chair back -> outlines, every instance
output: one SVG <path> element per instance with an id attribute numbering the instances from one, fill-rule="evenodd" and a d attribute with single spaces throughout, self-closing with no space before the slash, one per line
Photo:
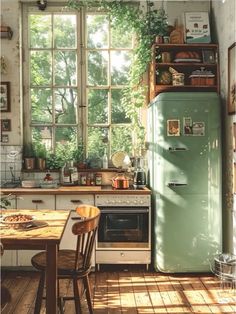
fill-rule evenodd
<path id="1" fill-rule="evenodd" d="M 76 251 L 75 266 L 75 270 L 80 270 L 86 272 L 90 270 L 92 253 L 95 241 L 96 234 L 98 227 L 100 215 L 100 210 L 96 207 L 89 205 L 84 204 L 76 208 L 76 212 L 81 218 L 81 220 L 73 224 L 72 229 L 73 234 L 77 235 L 77 244 Z"/>

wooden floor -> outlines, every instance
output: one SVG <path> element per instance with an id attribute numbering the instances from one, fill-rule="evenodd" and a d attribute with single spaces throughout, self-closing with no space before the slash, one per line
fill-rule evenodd
<path id="1" fill-rule="evenodd" d="M 123 268 L 114 267 L 113 269 L 107 268 L 91 274 L 90 279 L 93 294 L 94 314 L 103 314 L 110 313 L 114 314 L 157 313 L 202 313 L 206 314 L 211 313 L 236 313 L 236 292 L 232 290 L 221 290 L 219 280 L 211 275 L 191 275 L 187 274 L 175 275 L 166 275 L 152 271 L 147 272 L 143 269 L 132 267 Z M 4 314 L 33 314 L 34 302 L 39 276 L 38 272 L 10 272 L 2 271 L 2 287 L 7 288 L 11 296 L 11 301 L 5 305 L 1 313 Z M 60 285 L 60 290 L 62 294 L 67 295 L 71 292 L 71 283 L 65 280 Z M 67 301 L 65 307 L 65 314 L 75 314 L 73 301 Z M 88 313 L 85 301 L 84 303 L 84 313 Z M 45 308 L 40 312 L 45 314 Z"/>

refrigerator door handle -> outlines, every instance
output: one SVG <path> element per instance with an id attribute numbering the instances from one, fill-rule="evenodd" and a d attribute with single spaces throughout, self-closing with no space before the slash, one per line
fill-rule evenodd
<path id="1" fill-rule="evenodd" d="M 189 149 L 182 147 L 169 147 L 169 151 L 171 152 L 186 151 Z"/>
<path id="2" fill-rule="evenodd" d="M 181 183 L 173 182 L 169 182 L 168 185 L 168 187 L 178 187 L 187 186 L 187 183 Z"/>

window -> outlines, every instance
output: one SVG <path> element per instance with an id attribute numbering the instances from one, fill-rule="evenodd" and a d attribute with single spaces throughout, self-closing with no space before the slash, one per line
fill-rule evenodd
<path id="1" fill-rule="evenodd" d="M 84 13 L 55 8 L 49 6 L 46 11 L 40 11 L 35 7 L 26 6 L 23 29 L 28 29 L 28 33 L 24 34 L 24 50 L 25 54 L 24 71 L 24 132 L 25 142 L 41 143 L 45 145 L 48 151 L 61 153 L 65 158 L 69 158 L 71 153 L 81 141 L 85 143 L 86 153 L 89 158 L 102 157 L 105 146 L 111 154 L 120 149 L 131 153 L 132 141 L 130 122 L 121 103 L 122 89 L 126 86 L 130 68 L 133 41 L 131 33 L 121 34 L 116 30 L 111 28 L 107 15 L 103 13 Z"/>

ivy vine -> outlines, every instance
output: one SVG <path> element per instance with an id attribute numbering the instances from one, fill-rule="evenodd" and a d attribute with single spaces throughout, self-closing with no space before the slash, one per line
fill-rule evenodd
<path id="1" fill-rule="evenodd" d="M 165 35 L 167 32 L 167 16 L 163 8 L 155 9 L 152 1 L 146 1 L 147 6 L 145 11 L 140 8 L 138 0 L 137 5 L 134 5 L 133 3 L 120 0 L 111 1 L 107 0 L 68 0 L 68 6 L 74 9 L 87 8 L 95 8 L 99 11 L 104 11 L 108 12 L 112 26 L 121 30 L 122 31 L 128 29 L 136 35 L 137 43 L 134 49 L 128 84 L 128 85 L 123 91 L 122 103 L 126 109 L 126 114 L 131 120 L 132 126 L 137 138 L 136 149 L 139 150 L 144 148 L 145 138 L 145 128 L 142 124 L 140 114 L 138 109 L 142 108 L 146 101 L 147 86 L 144 81 L 144 75 L 148 69 L 151 58 L 151 48 L 157 35 Z"/>

